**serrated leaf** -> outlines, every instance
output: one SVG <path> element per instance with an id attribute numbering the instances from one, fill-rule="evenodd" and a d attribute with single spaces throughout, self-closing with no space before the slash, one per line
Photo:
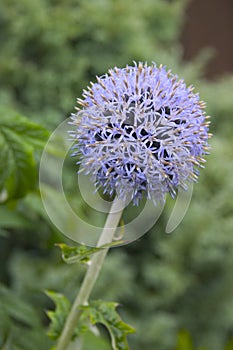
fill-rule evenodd
<path id="1" fill-rule="evenodd" d="M 45 293 L 52 299 L 55 304 L 55 310 L 53 311 L 47 311 L 47 314 L 51 321 L 47 334 L 52 340 L 57 340 L 61 334 L 61 333 L 63 329 L 71 307 L 71 304 L 69 300 L 62 294 L 51 291 L 46 291 Z M 76 327 L 72 338 L 74 339 L 75 338 L 81 334 L 84 333 L 89 330 L 89 325 L 86 324 L 86 319 L 84 323 L 80 320 L 79 324 Z"/>
<path id="2" fill-rule="evenodd" d="M 51 291 L 46 291 L 46 294 L 52 299 L 55 304 L 56 307 L 54 311 L 47 311 L 47 314 L 51 321 L 49 328 L 47 333 L 50 338 L 54 340 L 58 339 L 64 326 L 66 319 L 71 308 L 71 305 L 69 300 L 63 295 L 62 294 Z"/>
<path id="3" fill-rule="evenodd" d="M 93 325 L 100 323 L 104 325 L 108 330 L 110 334 L 111 338 L 112 348 L 114 350 L 129 350 L 129 348 L 126 336 L 131 333 L 135 332 L 134 328 L 123 322 L 116 310 L 118 304 L 113 302 L 93 301 L 87 306 L 83 306 L 79 307 L 83 310 L 81 317 L 81 321 L 85 323 L 88 320 Z"/>
<path id="4" fill-rule="evenodd" d="M 21 116 L 14 112 L 0 108 L 0 201 L 4 202 L 5 201 L 14 198 L 21 198 L 28 192 L 36 187 L 37 181 L 37 171 L 35 157 L 35 151 L 44 146 L 48 136 L 47 130 L 26 118 Z"/>
<path id="5" fill-rule="evenodd" d="M 115 245 L 119 245 L 120 241 L 116 241 L 118 242 L 112 242 L 108 244 L 98 247 L 92 247 L 81 244 L 72 247 L 62 243 L 60 244 L 56 244 L 61 250 L 62 254 L 62 258 L 67 264 L 80 263 L 87 263 L 89 262 L 92 255 L 100 251 L 100 250 L 115 246 Z"/>
<path id="6" fill-rule="evenodd" d="M 72 339 L 74 339 L 81 334 L 91 330 L 92 327 L 100 323 L 104 325 L 110 333 L 112 346 L 112 350 L 129 350 L 129 348 L 126 337 L 129 333 L 134 333 L 135 331 L 132 327 L 122 321 L 116 310 L 118 304 L 114 302 L 94 301 L 86 306 L 79 306 L 82 312 L 78 323 L 74 331 Z M 45 293 L 52 299 L 56 306 L 55 311 L 47 311 L 47 314 L 51 321 L 47 335 L 53 340 L 57 340 L 60 336 L 71 308 L 71 305 L 68 299 L 62 294 L 49 291 Z"/>

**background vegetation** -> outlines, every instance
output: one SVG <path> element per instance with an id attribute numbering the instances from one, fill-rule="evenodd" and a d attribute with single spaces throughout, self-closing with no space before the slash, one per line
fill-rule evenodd
<path id="1" fill-rule="evenodd" d="M 43 208 L 38 189 L 38 165 L 41 152 L 48 136 L 46 129 L 52 131 L 72 111 L 76 99 L 89 81 L 116 65 L 121 67 L 139 60 L 165 64 L 189 83 L 194 84 L 207 104 L 208 113 L 212 116 L 212 130 L 214 137 L 211 142 L 212 150 L 205 170 L 201 173 L 199 184 L 195 186 L 192 201 L 188 212 L 180 226 L 170 235 L 163 234 L 172 202 L 169 198 L 167 207 L 158 223 L 147 235 L 130 245 L 111 250 L 92 297 L 121 303 L 120 312 L 125 321 L 136 327 L 137 333 L 128 337 L 132 350 L 159 350 L 232 349 L 233 329 L 233 204 L 232 197 L 233 149 L 232 132 L 233 101 L 232 96 L 233 76 L 226 76 L 218 80 L 209 82 L 203 78 L 203 68 L 208 63 L 205 54 L 201 54 L 191 63 L 182 62 L 182 49 L 178 43 L 186 1 L 182 0 L 65 0 L 50 0 L 30 1 L 2 0 L 0 4 L 0 146 L 0 235 L 0 345 L 2 349 L 25 350 L 49 349 L 52 344 L 45 332 L 48 322 L 45 310 L 54 306 L 43 291 L 52 289 L 73 299 L 86 268 L 74 265 L 65 265 L 61 260 L 59 249 L 53 245 L 57 242 L 71 243 L 52 225 Z M 76 168 L 74 162 L 70 161 L 68 174 L 64 181 L 67 186 L 68 198 L 78 204 L 78 210 L 85 214 L 86 206 L 72 189 L 70 175 L 75 176 Z M 85 350 L 110 349 L 109 341 L 103 328 L 103 339 L 89 336 L 84 346 Z"/>

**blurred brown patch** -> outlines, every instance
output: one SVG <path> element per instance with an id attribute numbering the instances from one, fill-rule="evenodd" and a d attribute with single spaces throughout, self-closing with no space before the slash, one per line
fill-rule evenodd
<path id="1" fill-rule="evenodd" d="M 192 0 L 187 6 L 185 23 L 181 37 L 181 42 L 184 47 L 184 60 L 192 60 L 203 48 L 209 47 L 214 49 L 214 56 L 210 61 L 206 69 L 205 76 L 208 78 L 214 78 L 222 74 L 229 72 L 233 73 L 233 0 Z"/>

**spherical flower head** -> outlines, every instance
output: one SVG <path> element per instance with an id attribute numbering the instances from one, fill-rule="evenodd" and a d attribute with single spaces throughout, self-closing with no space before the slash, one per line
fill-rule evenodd
<path id="1" fill-rule="evenodd" d="M 83 91 L 83 99 L 77 99 L 81 107 L 76 114 L 72 114 L 72 122 L 77 128 L 72 134 L 76 141 L 75 146 L 78 150 L 73 155 L 81 154 L 80 163 L 87 174 L 91 174 L 97 188 L 102 187 L 103 191 L 111 196 L 117 194 L 119 198 L 125 200 L 130 197 L 136 206 L 144 195 L 155 203 L 164 202 L 167 192 L 174 198 L 179 187 L 186 189 L 188 182 L 197 180 L 199 174 L 198 167 L 203 167 L 204 160 L 202 156 L 208 153 L 208 124 L 204 111 L 205 105 L 200 99 L 198 94 L 193 93 L 193 87 L 187 87 L 183 80 L 180 80 L 163 66 L 157 67 L 154 63 L 150 66 L 141 63 L 121 69 L 117 68 L 109 70 L 108 74 L 98 77 L 96 83 L 91 83 L 91 87 Z"/>

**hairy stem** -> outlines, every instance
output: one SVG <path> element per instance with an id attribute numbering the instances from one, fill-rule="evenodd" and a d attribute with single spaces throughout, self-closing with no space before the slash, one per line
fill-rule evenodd
<path id="1" fill-rule="evenodd" d="M 87 271 L 80 289 L 78 294 L 73 304 L 60 337 L 57 345 L 56 350 L 67 350 L 69 344 L 80 316 L 79 306 L 86 303 L 97 279 L 107 253 L 108 248 L 106 248 L 97 253 L 93 254 L 90 265 Z M 110 243 L 113 239 L 114 235 L 122 214 L 124 207 L 122 201 L 114 200 L 101 235 L 98 242 L 97 246 L 101 246 Z"/>

